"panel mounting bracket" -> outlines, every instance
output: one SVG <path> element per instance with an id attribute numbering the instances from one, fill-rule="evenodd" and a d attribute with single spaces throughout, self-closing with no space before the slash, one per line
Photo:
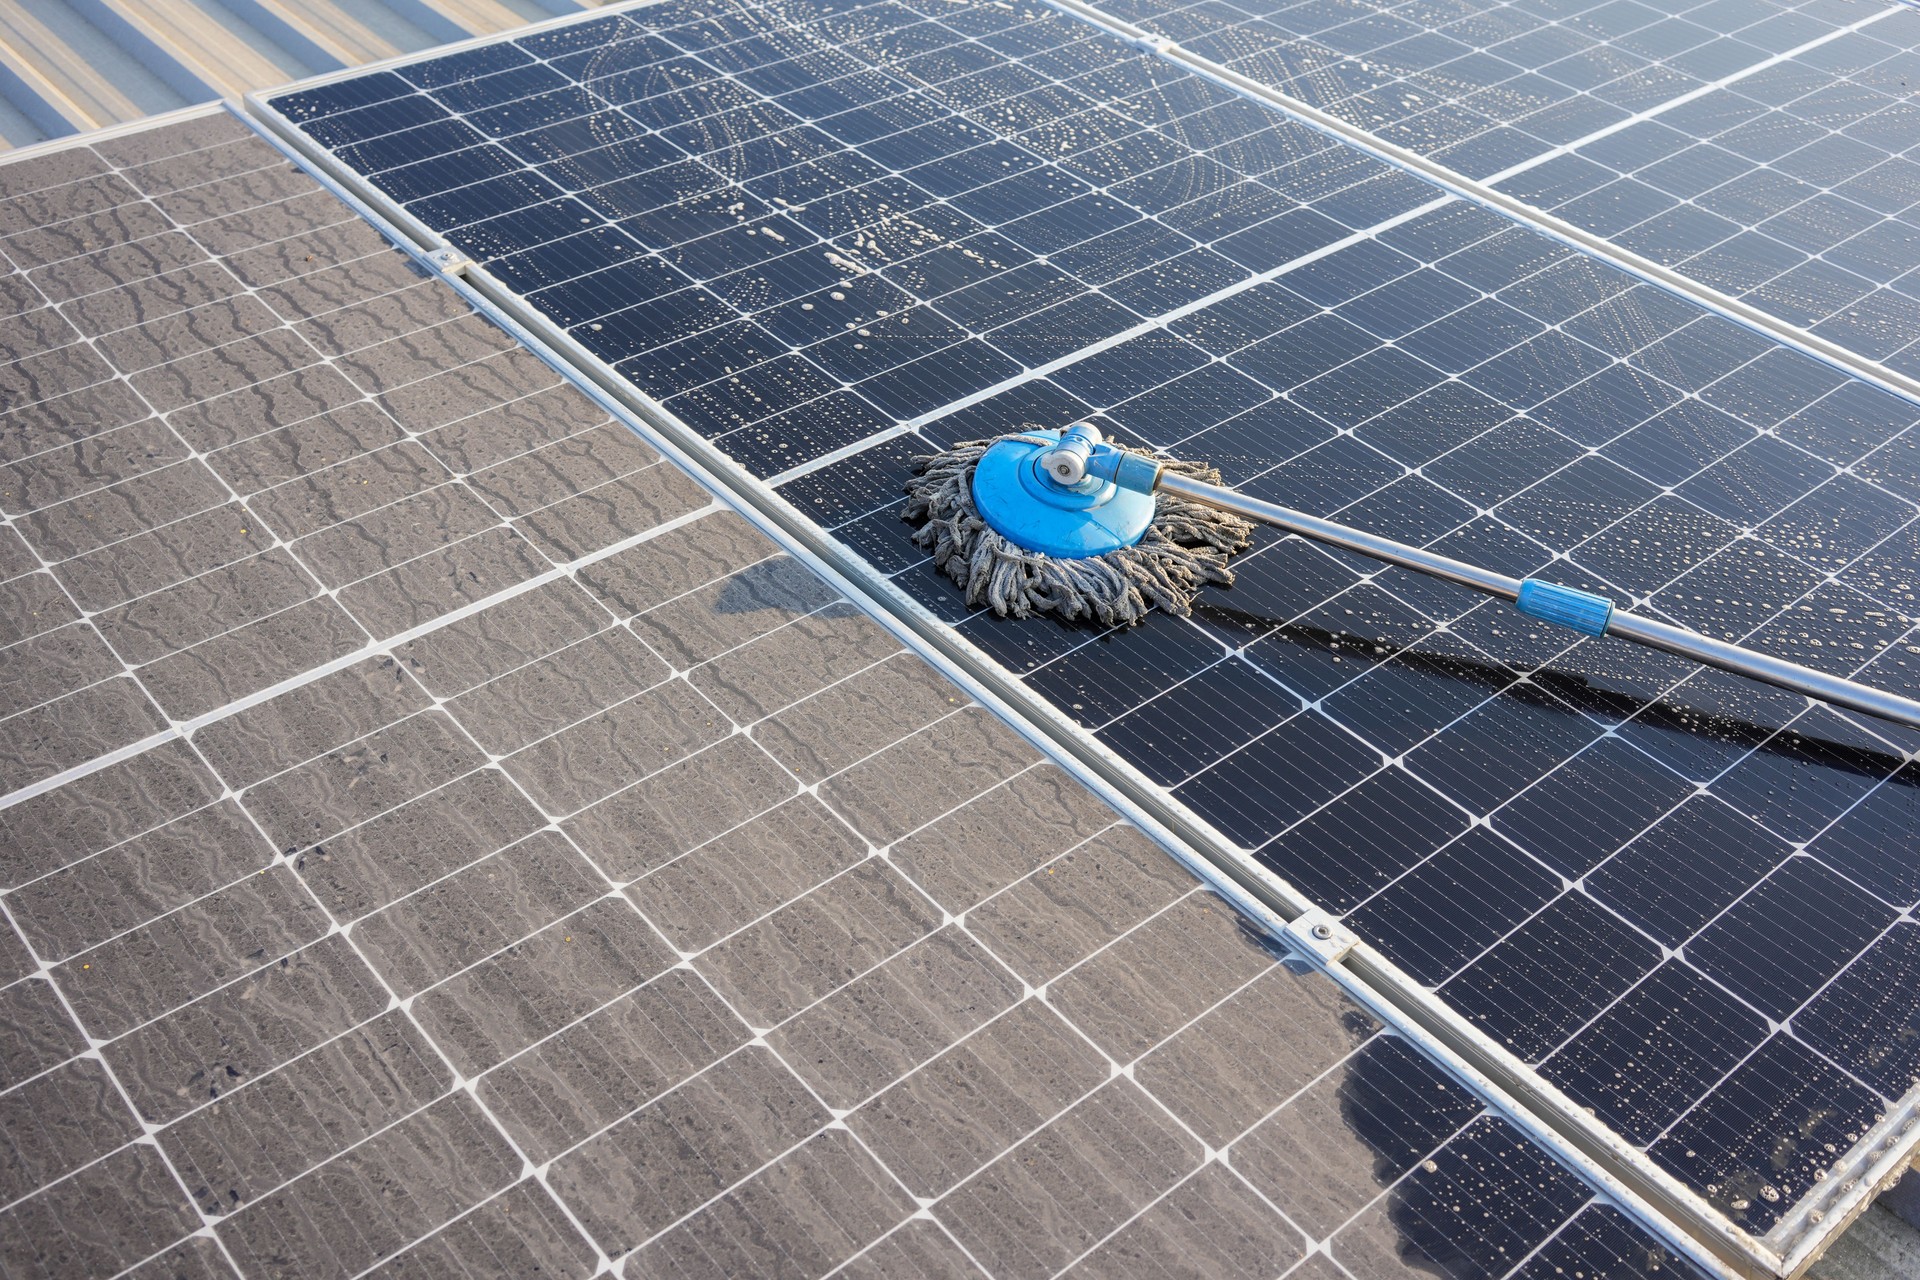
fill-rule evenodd
<path id="1" fill-rule="evenodd" d="M 471 258 L 457 248 L 445 247 L 432 250 L 425 255 L 436 271 L 445 276 L 459 276 L 475 264 Z"/>
<path id="2" fill-rule="evenodd" d="M 1357 936 L 1326 911 L 1315 908 L 1307 911 L 1290 922 L 1283 932 L 1288 943 L 1326 965 L 1332 965 L 1341 961 L 1359 942 Z"/>

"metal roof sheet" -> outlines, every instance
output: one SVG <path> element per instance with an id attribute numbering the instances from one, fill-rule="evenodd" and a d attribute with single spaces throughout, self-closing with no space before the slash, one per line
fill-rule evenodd
<path id="1" fill-rule="evenodd" d="M 469 37 L 505 30 L 542 18 L 597 7 L 593 0 L 0 0 L 0 150 L 107 126 Z"/>

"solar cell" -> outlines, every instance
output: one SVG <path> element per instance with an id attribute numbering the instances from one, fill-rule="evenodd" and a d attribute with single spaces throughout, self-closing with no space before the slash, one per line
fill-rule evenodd
<path id="1" fill-rule="evenodd" d="M 1910 1040 L 1914 1014 L 1860 974 L 1910 979 L 1912 736 L 1664 658 L 1555 632 L 1448 588 L 1283 539 L 1263 537 L 1232 589 L 1207 592 L 1190 621 L 1158 617 L 1124 636 L 975 615 L 911 548 L 893 510 L 911 456 L 961 439 L 1093 417 L 1114 438 L 1216 463 L 1249 492 L 1522 574 L 1538 571 L 1808 664 L 1913 689 L 1914 406 L 1433 186 L 1059 12 L 885 1 L 715 11 L 672 2 L 568 24 L 502 45 L 303 89 L 271 101 L 308 139 L 785 497 L 1241 849 L 1286 878 L 1751 1235 L 1766 1236 L 1865 1135 L 1910 1104 L 1914 1078 L 1878 1067 Z M 1613 5 L 1589 24 L 1529 22 L 1538 59 L 1570 28 L 1589 66 L 1610 48 Z M 1316 2 L 1285 10 L 1295 20 L 1412 42 L 1420 35 Z M 1686 1064 L 1624 1047 L 1648 1026 L 1697 1055 Z M 1450 75 L 1493 76 L 1479 44 Z M 1638 214 L 1637 193 L 1622 190 L 1594 207 Z M 1610 1226 L 1589 1224 L 1582 1246 L 1605 1251 Z"/>

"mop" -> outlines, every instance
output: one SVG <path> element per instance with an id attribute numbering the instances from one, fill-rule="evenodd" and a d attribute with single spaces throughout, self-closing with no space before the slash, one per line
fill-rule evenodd
<path id="1" fill-rule="evenodd" d="M 903 517 L 918 524 L 913 540 L 965 593 L 969 605 L 1019 619 L 1041 613 L 1118 628 L 1137 624 L 1153 609 L 1185 617 L 1200 589 L 1232 584 L 1229 557 L 1247 546 L 1255 522 L 1459 585 L 1511 603 L 1522 613 L 1593 637 L 1615 637 L 1919 729 L 1920 702 L 1619 608 L 1604 596 L 1535 578 L 1519 579 L 1221 487 L 1219 472 L 1203 465 L 1164 460 L 1105 441 L 1096 426 L 1082 422 L 1060 431 L 1032 431 L 958 444 L 944 453 L 916 458 Z"/>

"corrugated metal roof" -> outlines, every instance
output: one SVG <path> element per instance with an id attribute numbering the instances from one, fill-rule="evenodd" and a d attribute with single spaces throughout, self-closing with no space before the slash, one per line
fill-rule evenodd
<path id="1" fill-rule="evenodd" d="M 240 93 L 595 6 L 599 0 L 0 0 L 0 151 Z"/>

